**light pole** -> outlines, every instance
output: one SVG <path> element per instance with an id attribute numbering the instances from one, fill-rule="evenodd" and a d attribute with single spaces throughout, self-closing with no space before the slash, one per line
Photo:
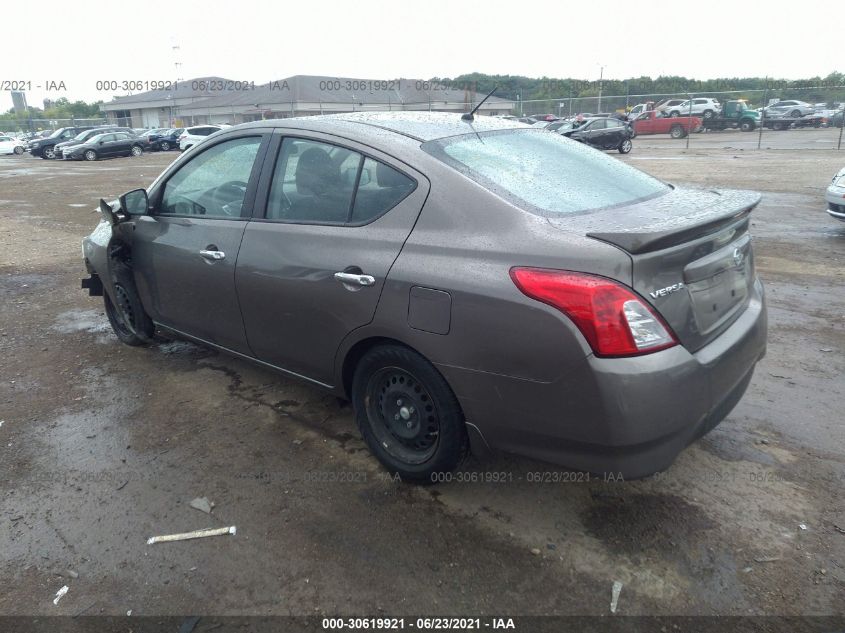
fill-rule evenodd
<path id="1" fill-rule="evenodd" d="M 602 94 L 603 82 L 603 70 L 605 66 L 599 63 L 600 67 L 600 71 L 599 88 L 598 95 L 597 114 L 602 112 L 601 105 Z"/>

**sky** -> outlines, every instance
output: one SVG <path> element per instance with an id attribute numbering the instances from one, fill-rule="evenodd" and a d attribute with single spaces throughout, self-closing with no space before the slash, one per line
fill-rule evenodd
<path id="1" fill-rule="evenodd" d="M 598 4 L 522 5 L 511 0 L 478 2 L 431 0 L 337 0 L 222 3 L 194 0 L 112 3 L 78 0 L 33 18 L 27 2 L 4 3 L 2 21 L 5 25 L 0 63 L 0 90 L 10 81 L 29 82 L 28 104 L 41 106 L 44 97 L 92 101 L 129 93 L 123 90 L 98 90 L 97 82 L 162 81 L 214 75 L 259 83 L 300 74 L 378 79 L 451 77 L 470 72 L 597 80 L 601 71 L 605 78 L 676 75 L 700 79 L 752 76 L 798 79 L 845 70 L 845 49 L 842 45 L 845 10 L 828 1 L 804 0 L 799 10 L 777 11 L 779 5 L 740 0 L 692 4 L 606 0 Z M 0 93 L 0 111 L 13 106 L 9 92 Z"/>

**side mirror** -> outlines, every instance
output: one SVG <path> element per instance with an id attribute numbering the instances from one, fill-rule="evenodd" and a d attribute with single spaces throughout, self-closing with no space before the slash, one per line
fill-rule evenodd
<path id="1" fill-rule="evenodd" d="M 119 197 L 121 210 L 130 215 L 146 215 L 149 210 L 149 205 L 147 193 L 145 189 L 137 189 L 126 193 Z"/>

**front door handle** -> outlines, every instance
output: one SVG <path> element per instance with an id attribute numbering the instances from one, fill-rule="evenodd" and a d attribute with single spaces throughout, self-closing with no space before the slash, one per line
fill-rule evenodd
<path id="1" fill-rule="evenodd" d="M 207 260 L 212 261 L 217 261 L 225 259 L 225 252 L 217 250 L 201 250 L 199 253 L 201 257 Z"/>
<path id="2" fill-rule="evenodd" d="M 375 279 L 373 276 L 362 274 L 357 274 L 342 272 L 336 272 L 333 277 L 342 283 L 360 286 L 371 286 L 375 284 Z"/>

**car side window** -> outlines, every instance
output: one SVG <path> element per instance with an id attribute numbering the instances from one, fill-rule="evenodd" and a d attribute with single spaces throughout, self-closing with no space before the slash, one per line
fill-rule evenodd
<path id="1" fill-rule="evenodd" d="M 99 140 L 99 142 L 110 142 L 116 139 L 114 134 L 104 134 Z"/>
<path id="2" fill-rule="evenodd" d="M 415 189 L 416 185 L 415 181 L 390 166 L 367 157 L 364 161 L 349 222 L 356 224 L 368 222 L 382 215 L 395 206 Z"/>
<path id="3" fill-rule="evenodd" d="M 233 139 L 218 143 L 194 157 L 179 169 L 167 182 L 157 211 L 158 215 L 185 215 L 224 218 L 240 218 L 249 180 L 261 142 L 260 136 Z"/>
<path id="4" fill-rule="evenodd" d="M 274 170 L 267 210 L 267 218 L 295 222 L 318 223 L 347 223 L 362 156 L 351 150 L 320 142 L 294 138 L 285 138 Z"/>
<path id="5" fill-rule="evenodd" d="M 373 220 L 390 210 L 416 188 L 416 181 L 387 165 L 348 148 L 299 138 L 285 138 L 275 167 L 266 213 L 268 219 L 299 223 L 340 224 L 363 224 Z"/>

